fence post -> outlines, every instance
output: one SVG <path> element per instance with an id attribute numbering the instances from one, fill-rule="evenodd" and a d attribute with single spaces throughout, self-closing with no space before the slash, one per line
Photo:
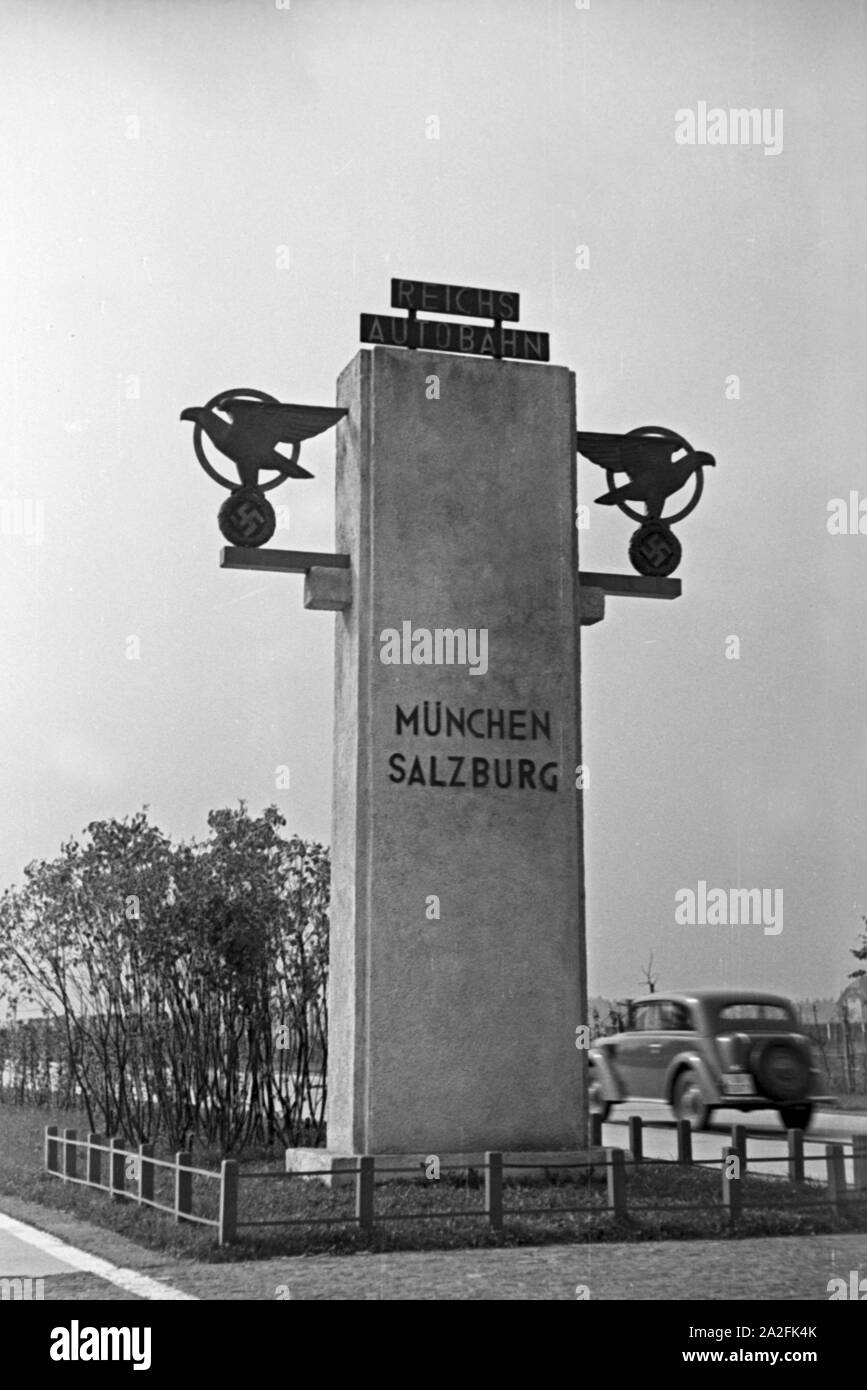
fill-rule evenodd
<path id="1" fill-rule="evenodd" d="M 613 1148 L 607 1148 L 605 1152 L 607 1172 L 607 1184 L 608 1208 L 617 1219 L 626 1217 L 626 1180 L 624 1154 L 621 1149 Z"/>
<path id="2" fill-rule="evenodd" d="M 182 1220 L 185 1215 L 190 1215 L 192 1208 L 192 1174 L 188 1170 L 192 1165 L 192 1155 L 190 1151 L 184 1150 L 176 1153 L 175 1180 L 174 1218 L 176 1222 Z"/>
<path id="3" fill-rule="evenodd" d="M 678 1162 L 682 1164 L 692 1164 L 692 1131 L 689 1121 L 685 1119 L 677 1120 L 677 1136 Z"/>
<path id="4" fill-rule="evenodd" d="M 114 1137 L 109 1140 L 109 1187 L 113 1199 L 119 1199 L 125 1190 L 125 1153 L 122 1139 Z"/>
<path id="5" fill-rule="evenodd" d="M 845 1171 L 844 1148 L 841 1143 L 828 1143 L 826 1149 L 827 1177 L 830 1203 L 835 1214 L 839 1213 L 840 1205 L 846 1199 L 846 1180 Z"/>
<path id="6" fill-rule="evenodd" d="M 219 1209 L 219 1245 L 227 1245 L 236 1239 L 238 1194 L 238 1164 L 236 1160 L 224 1159 L 221 1165 L 221 1175 Z"/>
<path id="7" fill-rule="evenodd" d="M 64 1178 L 75 1178 L 77 1174 L 77 1150 L 76 1146 L 77 1130 L 73 1128 L 66 1128 L 64 1132 L 64 1157 L 63 1168 Z"/>
<path id="8" fill-rule="evenodd" d="M 92 1146 L 104 1144 L 104 1137 L 98 1133 L 90 1132 L 87 1137 L 86 1164 L 86 1174 L 88 1185 L 101 1186 L 102 1162 L 102 1155 L 100 1149 Z"/>
<path id="9" fill-rule="evenodd" d="M 154 1145 L 141 1143 L 139 1147 L 138 1158 L 138 1201 L 153 1201 L 154 1187 L 154 1165 L 146 1160 L 153 1159 L 154 1151 Z"/>
<path id="10" fill-rule="evenodd" d="M 635 1162 L 640 1163 L 643 1159 L 643 1139 L 642 1118 L 638 1115 L 629 1115 L 628 1121 L 629 1149 Z"/>
<path id="11" fill-rule="evenodd" d="M 372 1230 L 374 1221 L 374 1199 L 375 1161 L 372 1156 L 361 1156 L 356 1176 L 356 1218 L 361 1229 L 368 1232 Z"/>
<path id="12" fill-rule="evenodd" d="M 503 1191 L 502 1186 L 503 1164 L 503 1156 L 501 1151 L 486 1151 L 484 1156 L 485 1164 L 485 1209 L 492 1230 L 503 1231 Z"/>
<path id="13" fill-rule="evenodd" d="M 742 1205 L 742 1190 L 740 1183 L 742 1168 L 742 1155 L 736 1147 L 732 1146 L 723 1148 L 722 1159 L 722 1197 L 723 1207 L 727 1210 L 730 1224 L 734 1225 L 740 1213 Z M 737 1159 L 736 1170 L 737 1176 L 729 1176 L 728 1169 L 730 1158 Z M 735 1130 L 741 1126 L 734 1126 Z"/>
<path id="14" fill-rule="evenodd" d="M 741 1123 L 732 1124 L 732 1147 L 736 1152 L 740 1160 L 740 1172 L 742 1176 L 745 1175 L 747 1168 L 747 1137 L 746 1126 Z"/>
<path id="15" fill-rule="evenodd" d="M 589 1118 L 589 1142 L 592 1147 L 602 1147 L 602 1118 L 600 1112 L 591 1112 Z"/>
<path id="16" fill-rule="evenodd" d="M 58 1151 L 59 1146 L 57 1141 L 58 1129 L 56 1125 L 46 1126 L 45 1133 L 45 1167 L 47 1171 L 55 1174 L 59 1172 Z"/>
<path id="17" fill-rule="evenodd" d="M 867 1194 L 867 1134 L 852 1135 L 853 1157 L 853 1186 L 856 1193 Z"/>
<path id="18" fill-rule="evenodd" d="M 787 1134 L 788 1154 L 788 1175 L 790 1181 L 800 1183 L 804 1181 L 804 1132 L 800 1129 L 790 1129 Z"/>

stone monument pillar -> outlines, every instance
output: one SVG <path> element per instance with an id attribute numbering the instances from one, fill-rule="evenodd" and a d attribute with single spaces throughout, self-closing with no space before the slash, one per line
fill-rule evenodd
<path id="1" fill-rule="evenodd" d="M 327 1137 L 329 1156 L 562 1151 L 585 1145 L 576 1029 L 587 1022 L 583 889 L 582 792 L 575 787 L 580 751 L 580 630 L 576 515 L 575 380 L 565 367 L 390 347 L 361 349 L 339 378 L 338 403 L 350 412 L 337 431 L 336 549 L 350 556 L 352 603 L 337 615 Z"/>

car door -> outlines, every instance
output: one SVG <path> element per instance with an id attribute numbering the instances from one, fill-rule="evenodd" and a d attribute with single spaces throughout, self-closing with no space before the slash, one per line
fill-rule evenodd
<path id="1" fill-rule="evenodd" d="M 651 1061 L 651 1048 L 656 1039 L 655 1031 L 658 1014 L 657 1004 L 636 1004 L 632 1010 L 629 1029 L 617 1040 L 617 1070 L 624 1088 L 625 1096 L 632 1098 L 644 1098 L 648 1095 L 647 1087 L 650 1083 Z"/>
<path id="2" fill-rule="evenodd" d="M 672 1062 L 695 1038 L 695 1030 L 687 1005 L 677 1000 L 660 1000 L 656 1008 L 656 1028 L 654 1036 L 648 1039 L 648 1054 L 647 1069 L 643 1081 L 645 1095 L 654 1099 L 665 1099 L 665 1080 Z"/>

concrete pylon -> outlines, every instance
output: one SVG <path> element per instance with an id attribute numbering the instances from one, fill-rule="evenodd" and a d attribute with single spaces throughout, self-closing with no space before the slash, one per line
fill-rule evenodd
<path id="1" fill-rule="evenodd" d="M 463 1154 L 489 1149 L 533 1153 L 574 1150 L 585 1142 L 580 1063 L 574 1033 L 587 1021 L 580 763 L 580 594 L 578 585 L 574 374 L 562 367 L 378 347 L 360 351 L 339 378 L 338 404 L 350 410 L 337 433 L 336 549 L 351 558 L 351 604 L 337 612 L 327 1142 L 323 1163 L 354 1155 Z M 287 1167 L 307 1167 L 314 1150 L 288 1153 Z"/>

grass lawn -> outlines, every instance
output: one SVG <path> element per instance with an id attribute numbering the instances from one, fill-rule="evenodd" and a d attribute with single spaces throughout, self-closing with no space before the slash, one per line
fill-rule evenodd
<path id="1" fill-rule="evenodd" d="M 804 1206 L 826 1196 L 823 1185 L 808 1183 L 800 1190 L 784 1181 L 746 1175 L 742 1188 L 744 1211 L 732 1233 L 720 1204 L 721 1180 L 719 1169 L 650 1164 L 627 1168 L 628 1219 L 615 1222 L 606 1211 L 605 1169 L 597 1168 L 579 1182 L 508 1183 L 504 1190 L 505 1228 L 502 1234 L 491 1233 L 484 1215 L 469 1215 L 483 1208 L 482 1176 L 474 1172 L 444 1173 L 439 1181 L 419 1180 L 376 1184 L 375 1211 L 383 1220 L 368 1237 L 350 1224 L 314 1224 L 319 1218 L 351 1218 L 354 1213 L 354 1187 L 329 1189 L 317 1181 L 241 1178 L 238 1221 L 301 1218 L 305 1224 L 244 1234 L 238 1244 L 220 1250 L 213 1229 L 175 1223 L 171 1217 L 101 1191 L 65 1183 L 42 1172 L 43 1132 L 47 1122 L 87 1132 L 86 1118 L 80 1113 L 59 1113 L 34 1106 L 0 1105 L 0 1192 L 64 1210 L 122 1234 L 144 1246 L 178 1256 L 219 1261 L 309 1253 L 350 1253 L 358 1250 L 437 1249 L 564 1242 L 755 1236 L 867 1229 L 867 1201 L 855 1204 L 836 1220 L 827 1208 Z M 198 1177 L 193 1179 L 193 1213 L 216 1217 L 218 1182 Z M 241 1168 L 281 1172 L 283 1151 L 246 1155 Z M 156 1170 L 155 1199 L 171 1203 L 171 1173 Z M 219 1170 L 219 1155 L 193 1151 L 196 1167 Z M 590 1211 L 570 1212 L 569 1206 L 589 1206 Z M 412 1219 L 420 1211 L 427 1219 Z"/>

